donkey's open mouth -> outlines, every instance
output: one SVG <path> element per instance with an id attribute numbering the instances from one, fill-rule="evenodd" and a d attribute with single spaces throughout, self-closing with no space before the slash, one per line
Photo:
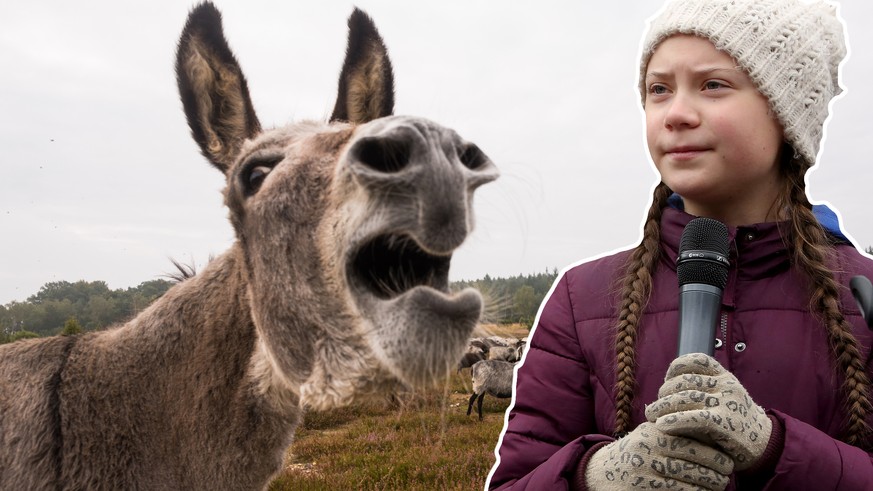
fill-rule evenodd
<path id="1" fill-rule="evenodd" d="M 384 300 L 388 300 L 406 292 L 417 286 L 427 286 L 445 293 L 448 293 L 448 273 L 452 254 L 442 255 L 434 255 L 427 252 L 409 235 L 393 234 L 384 234 L 375 237 L 363 244 L 352 257 L 349 274 L 352 283 L 378 298 Z"/>
<path id="2" fill-rule="evenodd" d="M 449 292 L 448 275 L 452 253 L 434 254 L 428 251 L 427 242 L 417 240 L 418 234 L 414 232 L 397 232 L 398 228 L 391 227 L 386 231 L 369 236 L 353 246 L 346 262 L 346 274 L 354 300 L 366 321 L 364 327 L 369 345 L 384 368 L 405 386 L 420 387 L 441 379 L 459 358 L 469 335 L 481 315 L 482 299 L 478 292 L 470 288 L 455 292 Z"/>

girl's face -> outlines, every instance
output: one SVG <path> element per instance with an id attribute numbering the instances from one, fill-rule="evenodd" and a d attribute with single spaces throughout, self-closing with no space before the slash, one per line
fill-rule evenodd
<path id="1" fill-rule="evenodd" d="M 779 219 L 772 208 L 781 188 L 777 158 L 783 139 L 782 127 L 771 113 L 767 99 L 758 92 L 754 84 L 729 55 L 716 49 L 710 41 L 696 36 L 678 35 L 666 39 L 655 49 L 647 68 L 645 106 L 648 148 L 663 181 L 675 192 L 683 197 L 686 211 L 691 214 L 719 219 L 730 225 L 750 224 Z"/>

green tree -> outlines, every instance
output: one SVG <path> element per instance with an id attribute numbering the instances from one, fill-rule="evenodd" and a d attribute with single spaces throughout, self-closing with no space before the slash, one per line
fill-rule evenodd
<path id="1" fill-rule="evenodd" d="M 11 321 L 8 310 L 5 305 L 0 305 L 0 335 L 1 335 L 11 330 Z"/>
<path id="2" fill-rule="evenodd" d="M 36 326 L 41 325 L 44 309 L 42 305 L 35 305 L 25 302 L 13 302 L 6 305 L 8 325 L 5 325 L 12 331 L 31 330 L 35 330 Z"/>
<path id="3" fill-rule="evenodd" d="M 539 305 L 539 299 L 533 287 L 526 284 L 517 289 L 513 297 L 513 309 L 518 322 L 527 325 L 531 325 L 535 317 L 537 309 Z"/>
<path id="4" fill-rule="evenodd" d="M 61 301 L 66 299 L 75 304 L 82 306 L 86 305 L 90 298 L 94 296 L 108 297 L 111 292 L 104 281 L 97 281 L 89 282 L 83 280 L 73 283 L 65 281 L 51 282 L 43 285 L 38 293 L 28 298 L 28 302 L 34 304 L 40 304 L 52 300 Z"/>
<path id="5" fill-rule="evenodd" d="M 65 322 L 60 334 L 66 336 L 79 334 L 83 332 L 83 330 L 81 326 L 75 317 L 71 317 Z"/>
<path id="6" fill-rule="evenodd" d="M 57 300 L 53 299 L 45 301 L 41 304 L 43 315 L 38 324 L 30 326 L 30 329 L 43 335 L 55 332 L 63 326 L 66 320 L 75 315 L 76 308 L 74 304 L 68 299 Z"/>
<path id="7" fill-rule="evenodd" d="M 94 295 L 88 301 L 86 312 L 89 320 L 88 325 L 91 329 L 99 329 L 111 325 L 116 318 L 115 302 L 110 297 Z"/>
<path id="8" fill-rule="evenodd" d="M 151 301 L 163 295 L 174 283 L 163 279 L 156 280 L 152 280 L 144 282 L 134 288 L 129 288 L 128 293 L 136 292 L 147 298 Z"/>
<path id="9" fill-rule="evenodd" d="M 34 332 L 25 330 L 21 330 L 14 333 L 10 336 L 10 342 L 14 342 L 22 339 L 39 338 L 39 334 Z"/>
<path id="10" fill-rule="evenodd" d="M 102 281 L 80 281 L 74 282 L 60 281 L 47 283 L 36 293 L 23 302 L 11 302 L 4 306 L 0 306 L 0 332 L 5 333 L 7 341 L 12 332 L 27 330 L 43 336 L 53 335 L 62 330 L 66 320 L 74 316 L 84 330 L 97 329 L 120 323 L 130 319 L 166 292 L 174 283 L 160 279 L 147 281 L 134 288 L 112 290 Z"/>
<path id="11" fill-rule="evenodd" d="M 486 300 L 485 309 L 485 317 L 488 322 L 507 323 L 521 322 L 531 324 L 539 307 L 558 275 L 558 270 L 553 268 L 542 273 L 523 275 L 506 278 L 492 278 L 489 274 L 478 280 L 454 282 L 452 286 L 455 290 L 470 287 L 478 289 Z"/>

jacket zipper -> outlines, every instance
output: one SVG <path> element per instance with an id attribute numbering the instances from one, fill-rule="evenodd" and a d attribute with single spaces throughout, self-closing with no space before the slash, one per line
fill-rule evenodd
<path id="1" fill-rule="evenodd" d="M 716 338 L 715 345 L 716 349 L 720 348 L 727 345 L 727 313 L 722 311 L 720 320 L 721 336 L 716 332 Z"/>

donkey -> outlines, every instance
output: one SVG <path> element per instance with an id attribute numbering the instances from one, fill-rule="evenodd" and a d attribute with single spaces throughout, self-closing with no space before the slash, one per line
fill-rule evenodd
<path id="1" fill-rule="evenodd" d="M 225 39 L 218 10 L 207 2 L 191 11 L 177 48 L 176 74 L 187 122 L 206 159 L 226 175 L 225 201 L 237 239 L 231 248 L 194 276 L 178 284 L 136 318 L 109 331 L 18 342 L 0 347 L 0 489 L 263 489 L 278 470 L 304 408 L 340 407 L 358 397 L 428 384 L 450 373 L 482 311 L 481 297 L 475 290 L 448 291 L 448 271 L 452 254 L 472 228 L 471 201 L 475 188 L 498 177 L 496 167 L 478 148 L 449 129 L 419 117 L 393 116 L 393 73 L 386 49 L 372 21 L 358 9 L 350 16 L 347 55 L 340 74 L 338 99 L 329 122 L 307 121 L 262 131 L 242 72 Z"/>

